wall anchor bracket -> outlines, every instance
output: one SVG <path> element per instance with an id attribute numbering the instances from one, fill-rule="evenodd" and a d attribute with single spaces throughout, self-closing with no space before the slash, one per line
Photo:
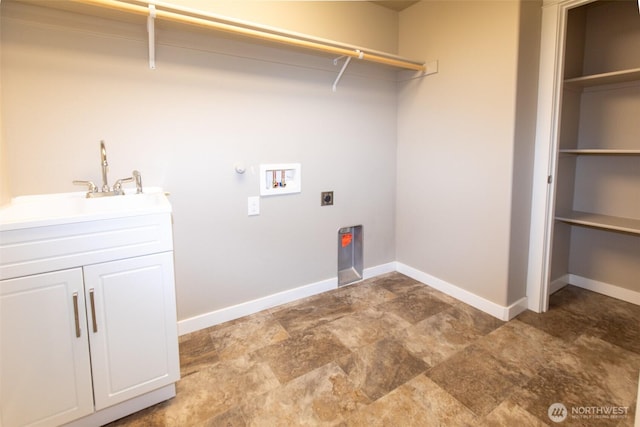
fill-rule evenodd
<path id="1" fill-rule="evenodd" d="M 149 15 L 147 18 L 148 44 L 149 58 L 149 69 L 156 69 L 155 58 L 155 26 L 156 10 L 155 5 L 149 3 Z"/>

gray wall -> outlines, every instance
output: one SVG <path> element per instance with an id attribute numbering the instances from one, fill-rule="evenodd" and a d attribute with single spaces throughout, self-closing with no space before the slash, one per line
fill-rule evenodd
<path id="1" fill-rule="evenodd" d="M 88 24 L 69 14 L 2 3 L 2 143 L 8 166 L 2 175 L 13 195 L 73 191 L 71 179 L 99 179 L 98 141 L 106 139 L 113 178 L 128 175 L 133 168 L 141 169 L 146 184 L 161 186 L 170 191 L 175 214 L 176 269 L 179 319 L 185 319 L 336 276 L 336 229 L 342 225 L 363 224 L 365 231 L 365 268 L 398 261 L 503 307 L 524 296 L 525 289 L 535 86 L 540 2 L 495 1 L 469 2 L 425 1 L 398 14 L 366 2 L 294 2 L 286 9 L 281 3 L 259 2 L 264 23 L 288 28 L 383 50 L 393 50 L 397 44 L 401 55 L 427 60 L 438 59 L 440 71 L 436 75 L 397 84 L 394 70 L 353 62 L 335 93 L 330 90 L 337 71 L 330 58 L 164 25 L 158 29 L 158 69 L 150 72 L 146 63 L 146 32 L 143 25 L 89 19 Z M 273 162 L 302 162 L 302 194 L 262 199 L 260 217 L 246 217 L 247 196 L 258 195 L 258 165 Z M 320 191 L 335 190 L 336 206 L 320 208 Z M 213 11 L 253 20 L 257 9 L 228 10 Z M 232 165 L 240 160 L 248 166 L 246 175 L 236 175 Z M 198 0 L 182 2 L 198 8 Z"/>
<path id="2" fill-rule="evenodd" d="M 73 14 L 2 2 L 2 82 L 3 142 L 9 165 L 3 178 L 10 177 L 11 195 L 80 191 L 70 183 L 74 179 L 100 180 L 99 140 L 106 140 L 111 180 L 129 175 L 132 169 L 140 169 L 145 184 L 160 186 L 170 192 L 173 203 L 178 316 L 184 319 L 336 276 L 338 227 L 363 223 L 365 231 L 365 268 L 395 261 L 396 84 L 394 74 L 385 68 L 354 63 L 334 94 L 330 89 L 337 72 L 331 58 L 240 41 L 164 25 L 158 28 L 157 70 L 148 70 L 145 26 L 77 16 Z M 261 216 L 247 217 L 247 196 L 259 195 L 257 171 L 260 163 L 298 162 L 302 163 L 302 194 L 262 198 Z M 335 191 L 335 206 L 320 208 L 320 191 Z M 243 175 L 235 174 L 233 164 L 241 160 L 249 170 Z M 395 15 L 391 15 L 389 30 L 395 32 Z"/>
<path id="3" fill-rule="evenodd" d="M 411 57 L 425 57 L 439 60 L 439 73 L 423 81 L 410 81 L 402 84 L 399 91 L 398 124 L 397 256 L 399 262 L 502 306 L 506 306 L 525 296 L 532 155 L 534 138 L 536 80 L 540 15 L 538 2 L 495 1 L 469 2 L 426 1 L 419 3 L 400 13 L 400 54 Z"/>

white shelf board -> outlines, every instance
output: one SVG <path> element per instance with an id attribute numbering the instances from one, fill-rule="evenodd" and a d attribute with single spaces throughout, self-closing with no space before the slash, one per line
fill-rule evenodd
<path id="1" fill-rule="evenodd" d="M 565 154 L 588 155 L 629 155 L 633 156 L 636 155 L 640 155 L 640 149 L 560 149 L 559 152 Z"/>
<path id="2" fill-rule="evenodd" d="M 567 79 L 564 82 L 566 86 L 582 88 L 618 83 L 630 82 L 640 80 L 640 68 L 633 68 L 635 69 L 630 69 L 605 73 L 590 75 Z"/>
<path id="3" fill-rule="evenodd" d="M 640 235 L 640 220 L 636 219 L 619 217 L 577 211 L 573 211 L 566 215 L 557 215 L 554 219 L 564 222 L 572 224 L 598 228 L 608 230 L 625 232 Z"/>

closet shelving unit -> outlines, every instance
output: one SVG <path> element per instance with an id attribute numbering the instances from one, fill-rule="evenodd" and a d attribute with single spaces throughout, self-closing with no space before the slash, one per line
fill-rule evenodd
<path id="1" fill-rule="evenodd" d="M 640 181 L 640 54 L 640 16 L 636 0 L 576 2 L 576 6 L 568 10 L 564 39 L 564 74 L 559 112 L 559 130 L 556 157 L 554 230 L 551 263 L 552 290 L 558 287 L 557 282 L 571 282 L 571 277 L 579 277 L 581 283 L 594 283 L 609 289 L 618 287 L 640 293 Z"/>

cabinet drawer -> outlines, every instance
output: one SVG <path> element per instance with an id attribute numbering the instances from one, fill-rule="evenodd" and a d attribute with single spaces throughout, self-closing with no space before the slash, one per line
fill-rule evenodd
<path id="1" fill-rule="evenodd" d="M 171 217 L 169 213 L 125 217 L 107 220 L 73 223 L 0 232 L 0 280 L 91 264 L 172 250 Z"/>

